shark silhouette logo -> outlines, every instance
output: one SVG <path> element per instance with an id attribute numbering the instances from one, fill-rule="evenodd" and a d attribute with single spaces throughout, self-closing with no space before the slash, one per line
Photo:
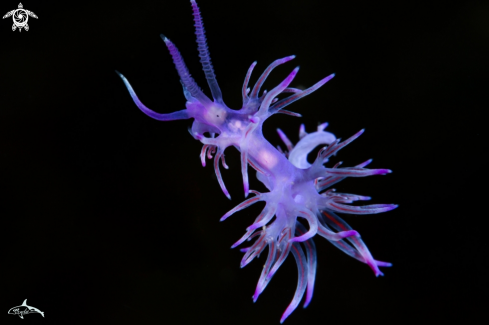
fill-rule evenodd
<path id="1" fill-rule="evenodd" d="M 37 19 L 38 17 L 31 11 L 23 9 L 23 5 L 19 2 L 18 8 L 10 11 L 6 14 L 3 17 L 3 19 L 7 18 L 11 16 L 12 16 L 14 24 L 12 26 L 12 31 L 14 31 L 18 28 L 19 32 L 24 28 L 27 32 L 29 29 L 29 27 L 27 23 L 28 21 L 29 16 Z"/>
<path id="2" fill-rule="evenodd" d="M 23 316 L 27 314 L 34 313 L 38 313 L 42 315 L 44 318 L 44 312 L 43 312 L 38 309 L 34 307 L 30 306 L 27 305 L 27 299 L 25 299 L 21 306 L 12 307 L 8 312 L 8 314 L 19 315 L 19 317 L 23 319 L 24 318 Z"/>

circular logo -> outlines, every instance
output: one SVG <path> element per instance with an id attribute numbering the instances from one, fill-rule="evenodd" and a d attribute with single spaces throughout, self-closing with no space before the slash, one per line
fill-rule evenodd
<path id="1" fill-rule="evenodd" d="M 18 9 L 14 12 L 13 16 L 13 20 L 15 25 L 20 28 L 24 27 L 27 23 L 28 19 L 28 15 L 26 11 L 22 9 Z"/>

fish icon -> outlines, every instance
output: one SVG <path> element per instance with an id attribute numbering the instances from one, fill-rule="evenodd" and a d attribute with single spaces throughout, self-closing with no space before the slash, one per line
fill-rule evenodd
<path id="1" fill-rule="evenodd" d="M 27 300 L 26 298 L 22 304 L 22 305 L 10 308 L 8 312 L 8 314 L 19 315 L 19 317 L 23 319 L 25 314 L 33 313 L 37 313 L 41 314 L 44 318 L 44 312 L 43 312 L 38 309 L 34 307 L 30 306 L 27 305 Z"/>

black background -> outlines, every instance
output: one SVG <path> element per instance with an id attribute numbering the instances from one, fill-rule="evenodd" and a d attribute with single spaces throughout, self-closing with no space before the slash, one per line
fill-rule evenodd
<path id="1" fill-rule="evenodd" d="M 293 296 L 298 276 L 294 260 L 290 256 L 254 305 L 251 298 L 266 255 L 240 270 L 241 252 L 228 248 L 243 234 L 262 206 L 251 207 L 220 224 L 219 217 L 243 200 L 239 156 L 233 147 L 225 151 L 229 169 L 222 172 L 233 201 L 223 196 L 210 164 L 202 169 L 199 158 L 201 145 L 187 133 L 190 121 L 156 122 L 138 111 L 114 69 L 127 76 L 142 102 L 153 110 L 164 113 L 184 109 L 185 100 L 170 56 L 158 34 L 163 33 L 177 45 L 197 83 L 209 94 L 197 55 L 191 8 L 188 1 L 107 2 L 92 5 L 76 2 L 23 1 L 24 8 L 35 12 L 40 19 L 29 18 L 30 31 L 11 32 L 11 18 L 0 21 L 0 203 L 2 252 L 0 312 L 3 324 L 29 323 L 50 324 L 276 324 Z M 274 70 L 264 88 L 272 89 L 298 64 L 302 67 L 291 87 L 307 87 L 333 72 L 337 76 L 315 93 L 288 107 L 304 116 L 300 119 L 283 115 L 273 117 L 263 125 L 265 137 L 274 145 L 281 144 L 275 130 L 278 126 L 296 143 L 300 123 L 304 123 L 311 133 L 319 122 L 330 122 L 328 129 L 343 140 L 364 127 L 367 132 L 334 157 L 348 167 L 374 157 L 371 168 L 391 168 L 393 174 L 347 180 L 335 186 L 338 190 L 372 196 L 372 203 L 398 203 L 400 208 L 384 214 L 344 217 L 360 233 L 376 259 L 393 262 L 383 278 L 375 278 L 369 268 L 345 255 L 318 237 L 318 269 L 314 297 L 308 309 L 298 308 L 284 324 L 343 323 L 409 324 L 423 322 L 473 321 L 484 315 L 487 299 L 487 253 L 483 223 L 487 219 L 484 151 L 487 147 L 485 115 L 489 102 L 489 4 L 466 1 L 450 5 L 440 1 L 423 2 L 395 1 L 385 4 L 369 1 L 200 1 L 213 63 L 227 106 L 241 108 L 241 85 L 250 63 L 258 61 L 251 83 L 275 59 L 294 54 L 298 58 Z M 35 313 L 22 319 L 6 312 L 27 298 L 29 304 L 45 312 L 45 319 Z M 17 1 L 1 1 L 1 15 L 17 7 Z M 263 191 L 252 173 L 251 188 Z"/>

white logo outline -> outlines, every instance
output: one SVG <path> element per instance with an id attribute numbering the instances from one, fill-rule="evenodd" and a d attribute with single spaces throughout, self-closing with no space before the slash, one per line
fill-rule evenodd
<path id="1" fill-rule="evenodd" d="M 13 307 L 9 309 L 8 314 L 19 315 L 20 319 L 24 319 L 24 317 L 23 316 L 27 314 L 38 313 L 42 315 L 43 318 L 44 316 L 44 312 L 43 312 L 38 309 L 34 307 L 30 306 L 27 305 L 27 300 L 26 298 L 22 304 L 23 305 Z M 20 309 L 24 308 L 23 309 L 23 310 Z"/>
<path id="2" fill-rule="evenodd" d="M 10 11 L 2 17 L 4 18 L 2 19 L 9 18 L 11 15 L 14 23 L 12 26 L 12 31 L 16 31 L 17 27 L 20 33 L 23 27 L 27 32 L 29 29 L 29 27 L 27 23 L 28 21 L 29 16 L 38 19 L 38 16 L 36 15 L 31 11 L 23 9 L 23 7 L 22 3 L 19 3 L 18 8 Z"/>

